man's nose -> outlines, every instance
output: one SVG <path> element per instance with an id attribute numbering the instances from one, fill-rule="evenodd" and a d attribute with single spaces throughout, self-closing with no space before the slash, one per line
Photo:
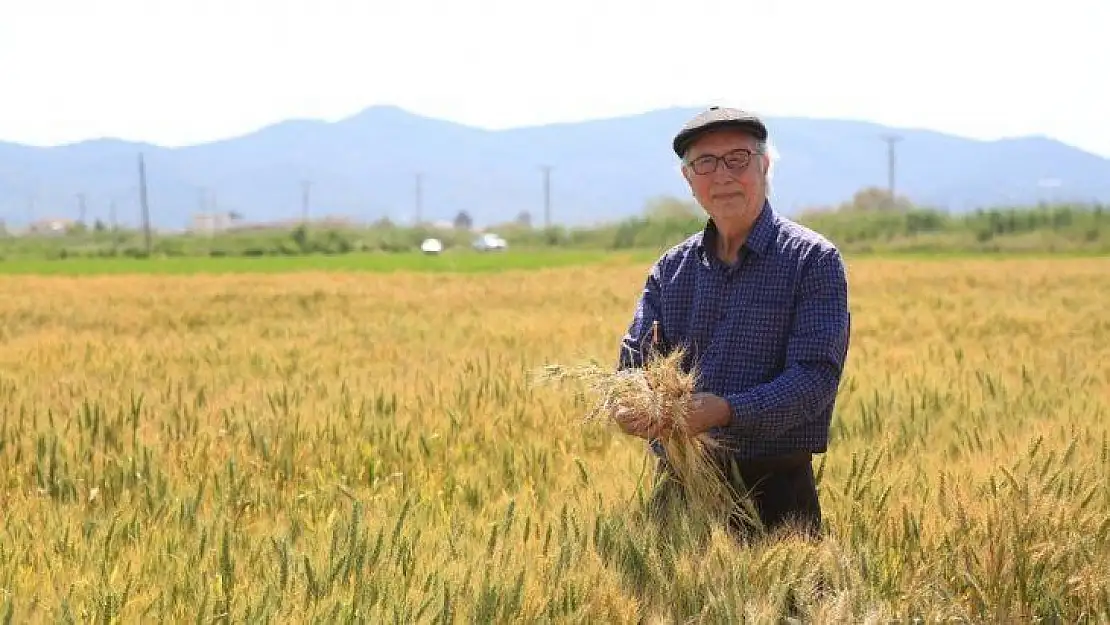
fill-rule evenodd
<path id="1" fill-rule="evenodd" d="M 726 183 L 736 181 L 738 177 L 738 172 L 735 172 L 726 167 L 723 163 L 719 163 L 717 168 L 711 175 L 711 179 L 713 183 L 718 184 Z"/>

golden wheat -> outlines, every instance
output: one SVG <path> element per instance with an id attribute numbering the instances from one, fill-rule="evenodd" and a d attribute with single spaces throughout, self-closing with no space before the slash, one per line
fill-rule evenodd
<path id="1" fill-rule="evenodd" d="M 539 382 L 570 381 L 583 383 L 587 393 L 596 399 L 585 415 L 586 422 L 601 420 L 619 426 L 616 411 L 622 408 L 644 421 L 648 430 L 659 433 L 655 439 L 662 448 L 667 467 L 682 488 L 688 514 L 694 525 L 723 525 L 738 517 L 755 520 L 729 483 L 723 469 L 716 460 L 712 452 L 720 447 L 718 442 L 707 434 L 692 434 L 686 421 L 693 408 L 697 386 L 698 371 L 696 367 L 685 368 L 686 349 L 680 345 L 664 354 L 651 352 L 639 368 L 617 368 L 594 362 L 569 366 L 549 363 L 537 377 Z"/>
<path id="2" fill-rule="evenodd" d="M 663 539 L 647 529 L 638 513 L 646 446 L 610 427 L 581 427 L 592 405 L 578 388 L 533 386 L 528 374 L 547 363 L 612 362 L 646 268 L 618 265 L 481 276 L 330 274 L 150 277 L 4 278 L 0 291 L 0 622 L 119 621 L 688 622 L 776 621 L 789 614 L 809 623 L 963 619 L 976 622 L 1105 621 L 1110 610 L 1110 367 L 1110 260 L 1106 259 L 850 262 L 854 334 L 829 448 L 817 465 L 828 537 L 819 543 L 789 540 L 741 546 L 719 531 L 699 544 Z"/>

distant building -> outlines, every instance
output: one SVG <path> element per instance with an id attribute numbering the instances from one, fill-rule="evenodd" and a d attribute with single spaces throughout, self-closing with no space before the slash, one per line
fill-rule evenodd
<path id="1" fill-rule="evenodd" d="M 199 213 L 192 216 L 189 230 L 195 233 L 213 235 L 213 234 L 226 231 L 231 225 L 233 221 L 232 216 L 228 213 Z"/>
<path id="2" fill-rule="evenodd" d="M 30 224 L 28 231 L 31 234 L 36 234 L 57 236 L 66 234 L 76 223 L 75 220 L 64 218 L 48 218 L 35 221 Z"/>

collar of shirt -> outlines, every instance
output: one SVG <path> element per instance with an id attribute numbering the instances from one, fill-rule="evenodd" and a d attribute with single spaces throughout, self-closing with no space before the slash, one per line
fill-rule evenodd
<path id="1" fill-rule="evenodd" d="M 743 264 L 749 254 L 753 254 L 758 257 L 765 256 L 774 240 L 777 220 L 774 210 L 768 201 L 765 201 L 759 215 L 753 224 L 752 228 L 741 247 L 738 262 L 733 265 L 726 264 L 715 254 L 715 246 L 718 230 L 712 218 L 708 220 L 695 247 L 700 261 L 704 266 L 730 272 L 738 270 Z"/>

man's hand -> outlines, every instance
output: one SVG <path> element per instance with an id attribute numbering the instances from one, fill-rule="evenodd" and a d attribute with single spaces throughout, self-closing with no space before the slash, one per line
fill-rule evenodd
<path id="1" fill-rule="evenodd" d="M 732 410 L 730 404 L 723 398 L 711 393 L 696 393 L 691 400 L 690 412 L 687 417 L 687 434 L 694 437 L 714 427 L 724 427 L 732 420 Z M 650 417 L 625 406 L 616 405 L 611 412 L 612 418 L 620 427 L 624 433 L 649 440 L 663 436 L 673 424 L 665 423 L 653 423 Z"/>
<path id="2" fill-rule="evenodd" d="M 611 416 L 624 433 L 642 438 L 650 441 L 660 436 L 664 429 L 661 424 L 653 424 L 650 417 L 625 406 L 617 405 L 612 411 Z"/>
<path id="3" fill-rule="evenodd" d="M 710 393 L 695 393 L 691 401 L 691 410 L 687 417 L 687 428 L 690 436 L 696 436 L 705 432 L 714 427 L 723 427 L 728 425 L 732 418 L 732 407 L 723 397 Z"/>

